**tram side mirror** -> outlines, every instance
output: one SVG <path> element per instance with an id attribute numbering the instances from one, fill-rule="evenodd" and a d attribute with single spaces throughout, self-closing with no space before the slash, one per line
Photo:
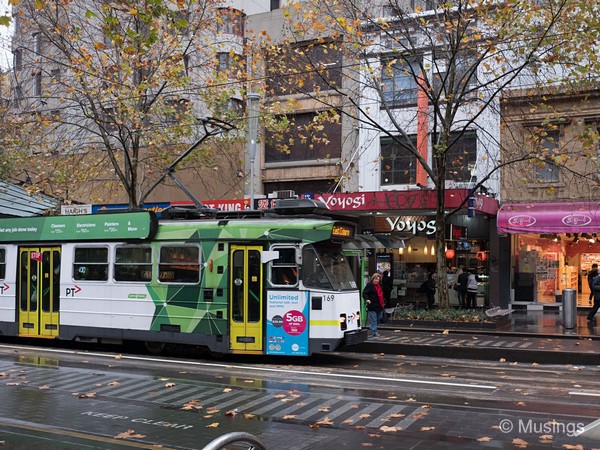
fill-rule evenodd
<path id="1" fill-rule="evenodd" d="M 274 260 L 279 259 L 279 251 L 263 251 L 261 254 L 261 263 L 266 263 Z"/>

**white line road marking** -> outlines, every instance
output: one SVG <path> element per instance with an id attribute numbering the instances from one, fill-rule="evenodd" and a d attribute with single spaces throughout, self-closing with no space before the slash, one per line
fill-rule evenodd
<path id="1" fill-rule="evenodd" d="M 183 365 L 189 365 L 201 367 L 208 367 L 230 369 L 237 369 L 249 371 L 279 373 L 288 374 L 320 376 L 334 378 L 341 378 L 372 381 L 372 376 L 346 374 L 324 373 L 286 369 L 269 368 L 228 364 L 188 361 L 178 360 L 177 363 Z M 403 378 L 377 377 L 377 381 L 387 381 L 395 383 L 408 383 L 425 385 L 448 386 L 487 390 L 496 390 L 498 386 L 463 383 L 455 383 L 439 381 L 416 380 Z M 71 354 L 82 356 L 91 356 L 114 359 L 114 355 L 90 352 L 73 351 L 56 349 L 43 349 L 43 351 L 51 353 Z M 121 360 L 141 361 L 167 363 L 172 363 L 174 360 L 159 358 L 141 357 L 121 355 Z M 4 345 L 1 347 L 32 351 L 30 347 Z"/>
<path id="2" fill-rule="evenodd" d="M 572 391 L 567 393 L 570 395 L 591 396 L 595 396 L 600 397 L 600 392 L 584 392 Z"/>

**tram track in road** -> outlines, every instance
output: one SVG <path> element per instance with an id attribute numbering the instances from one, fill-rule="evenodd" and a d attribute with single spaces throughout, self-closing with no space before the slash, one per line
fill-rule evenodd
<path id="1" fill-rule="evenodd" d="M 407 357 L 400 355 L 370 355 L 346 353 L 332 353 L 316 355 L 310 358 L 288 358 L 258 357 L 243 355 L 216 359 L 191 358 L 187 356 L 157 356 L 126 352 L 115 352 L 113 347 L 84 349 L 78 346 L 74 349 L 63 346 L 28 346 L 21 343 L 0 343 L 0 353 L 3 347 L 8 354 L 19 352 L 45 352 L 66 357 L 75 362 L 84 357 L 97 357 L 104 361 L 111 361 L 111 365 L 145 363 L 148 370 L 178 364 L 187 369 L 196 368 L 205 371 L 220 372 L 224 370 L 258 374 L 264 373 L 286 378 L 293 376 L 301 379 L 306 376 L 320 377 L 324 385 L 343 386 L 344 381 L 351 383 L 374 377 L 385 382 L 425 388 L 443 386 L 479 390 L 486 392 L 501 390 L 507 385 L 517 392 L 527 391 L 526 395 L 534 394 L 556 396 L 554 389 L 564 389 L 569 395 L 586 392 L 593 396 L 600 394 L 600 386 L 595 368 L 565 365 L 555 366 L 520 363 L 484 361 L 470 361 L 423 357 Z M 577 380 L 566 384 L 565 379 L 576 375 Z M 117 346 L 117 350 L 128 350 Z"/>
<path id="2" fill-rule="evenodd" d="M 181 411 L 183 405 L 196 401 L 203 404 L 206 411 L 211 409 L 221 411 L 230 408 L 243 411 L 271 422 L 291 424 L 306 430 L 308 425 L 326 421 L 326 425 L 336 429 L 350 429 L 354 426 L 372 430 L 387 423 L 400 429 L 411 426 L 419 419 L 422 406 L 384 398 L 368 397 L 360 398 L 353 395 L 344 395 L 341 388 L 335 394 L 326 389 L 319 393 L 315 388 L 299 389 L 297 382 L 291 386 L 280 380 L 271 387 L 239 385 L 230 390 L 227 379 L 210 383 L 194 383 L 171 379 L 176 387 L 164 390 L 165 380 L 137 374 L 128 379 L 123 366 L 116 368 L 118 373 L 99 373 L 98 365 L 93 368 L 67 369 L 67 376 L 61 374 L 61 367 L 50 366 L 38 367 L 34 364 L 11 363 L 0 366 L 0 370 L 6 374 L 15 374 L 24 384 L 22 389 L 40 389 L 42 384 L 47 388 L 41 392 L 51 395 L 59 393 L 73 401 L 71 391 L 78 390 L 84 393 L 94 390 L 93 405 L 83 415 L 98 420 L 130 420 L 135 414 L 127 411 L 137 408 L 159 407 L 164 411 L 169 410 L 180 417 L 184 415 L 191 417 L 187 421 L 192 422 L 197 415 Z M 152 427 L 152 422 L 136 416 L 131 422 L 135 422 L 136 427 Z M 137 358 L 129 360 L 125 357 L 118 360 L 139 363 L 156 362 L 156 358 Z M 108 414 L 104 405 L 108 403 L 118 406 L 121 415 Z M 74 356 L 83 356 L 87 359 L 100 357 L 104 362 L 108 355 L 86 354 Z M 241 370 L 245 372 L 249 366 L 227 366 L 233 371 Z M 334 425 L 334 419 L 342 420 L 349 425 Z M 62 350 L 51 353 L 63 356 L 71 353 Z M 9 350 L 23 351 L 22 347 L 10 346 Z M 223 365 L 211 363 L 210 368 L 218 366 L 222 373 Z M 177 370 L 189 365 L 181 366 L 177 360 Z M 160 359 L 161 363 L 176 361 Z M 116 383 L 108 383 L 112 378 Z"/>
<path id="3" fill-rule="evenodd" d="M 510 381 L 495 383 L 474 383 L 472 377 L 462 382 L 458 371 L 455 379 L 446 381 L 440 374 L 457 370 L 464 362 L 411 358 L 379 357 L 376 364 L 369 365 L 366 356 L 355 359 L 346 354 L 305 360 L 300 364 L 278 364 L 261 359 L 253 365 L 247 358 L 230 358 L 226 361 L 208 361 L 185 358 L 149 356 L 99 351 L 0 344 L 0 372 L 9 375 L 0 378 L 0 389 L 4 399 L 23 391 L 19 398 L 35 397 L 56 399 L 72 408 L 73 422 L 94 423 L 103 438 L 109 438 L 130 427 L 169 448 L 169 440 L 204 431 L 210 419 L 245 427 L 251 432 L 267 423 L 291 427 L 301 435 L 315 425 L 339 432 L 353 432 L 361 439 L 385 426 L 406 438 L 418 438 L 420 428 L 442 427 L 454 416 L 478 418 L 490 429 L 503 417 L 572 420 L 588 423 L 599 417 L 600 408 L 590 404 L 570 416 L 564 402 L 535 397 L 521 397 L 506 387 L 521 375 L 528 374 L 534 382 L 541 376 L 559 377 L 559 369 L 507 367 L 489 363 L 472 365 L 485 378 L 496 370 L 504 370 Z M 227 410 L 252 417 L 246 420 L 227 417 Z M 474 434 L 469 438 L 460 438 L 461 443 L 473 443 L 478 436 Z M 9 417 L 10 406 L 5 406 L 0 417 Z M 203 419 L 209 409 L 215 418 Z M 425 439 L 443 439 L 443 433 Z M 173 446 L 179 448 L 198 448 L 183 444 Z M 403 373 L 393 373 L 392 368 L 403 368 Z M 18 412 L 28 408 L 19 402 Z M 20 382 L 20 386 L 7 386 L 11 382 Z M 202 405 L 202 410 L 194 410 L 193 405 Z"/>
<path id="4" fill-rule="evenodd" d="M 0 435 L 4 440 L 2 446 L 4 450 L 21 449 L 26 448 L 30 450 L 39 449 L 49 450 L 56 449 L 67 449 L 83 448 L 91 450 L 96 449 L 105 449 L 109 447 L 114 450 L 135 448 L 148 449 L 149 445 L 145 443 L 135 442 L 112 438 L 82 431 L 69 430 L 61 427 L 55 427 L 47 425 L 41 425 L 32 422 L 5 418 L 0 418 Z M 168 446 L 160 446 L 161 450 L 176 450 Z"/>
<path id="5" fill-rule="evenodd" d="M 211 361 L 173 357 L 163 357 L 109 352 L 72 350 L 61 348 L 38 348 L 14 344 L 1 346 L 10 352 L 46 351 L 49 355 L 58 355 L 83 367 L 109 367 L 118 370 L 134 366 L 138 371 L 142 369 L 148 374 L 158 374 L 163 369 L 171 370 L 178 366 L 177 377 L 185 381 L 191 378 L 207 381 L 221 381 L 218 377 L 223 374 L 251 379 L 271 378 L 271 383 L 306 383 L 317 385 L 325 389 L 348 389 L 366 397 L 372 397 L 368 384 L 375 378 L 387 389 L 387 394 L 399 398 L 417 397 L 424 402 L 436 402 L 451 405 L 469 404 L 475 407 L 487 407 L 491 402 L 501 407 L 511 409 L 516 404 L 536 398 L 553 411 L 560 411 L 563 398 L 575 397 L 584 407 L 589 403 L 589 415 L 600 414 L 595 402 L 600 390 L 596 372 L 584 368 L 536 366 L 537 365 L 485 362 L 472 362 L 471 367 L 466 367 L 463 360 L 443 360 L 432 358 L 400 357 L 396 356 L 369 358 L 359 354 L 354 358 L 334 353 L 313 359 L 319 366 L 311 365 L 310 360 L 302 359 L 299 364 L 273 362 L 271 358 L 260 358 L 259 362 L 252 364 L 253 359 L 243 358 L 230 358 L 226 361 Z M 568 385 L 564 383 L 565 370 L 577 375 L 577 380 Z M 385 396 L 379 391 L 372 398 L 381 400 Z M 94 363 L 90 358 L 99 358 Z M 357 390 L 357 384 L 364 387 Z"/>

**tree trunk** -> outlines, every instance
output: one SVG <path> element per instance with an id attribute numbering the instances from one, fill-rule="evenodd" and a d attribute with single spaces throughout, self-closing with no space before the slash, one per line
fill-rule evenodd
<path id="1" fill-rule="evenodd" d="M 436 211 L 436 262 L 437 282 L 438 304 L 438 308 L 442 309 L 446 309 L 450 307 L 448 291 L 446 257 L 445 252 L 445 241 L 446 215 L 444 212 L 444 199 L 438 197 L 438 207 Z M 443 194 L 443 189 L 440 194 L 440 189 L 438 189 L 438 196 Z"/>

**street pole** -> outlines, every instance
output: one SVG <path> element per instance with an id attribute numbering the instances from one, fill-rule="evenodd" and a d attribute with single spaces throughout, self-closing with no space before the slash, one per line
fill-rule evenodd
<path id="1" fill-rule="evenodd" d="M 255 168 L 256 146 L 258 127 L 258 106 L 260 97 L 258 93 L 247 92 L 247 99 L 248 129 L 248 154 L 250 162 L 250 209 L 254 209 L 255 179 Z"/>

